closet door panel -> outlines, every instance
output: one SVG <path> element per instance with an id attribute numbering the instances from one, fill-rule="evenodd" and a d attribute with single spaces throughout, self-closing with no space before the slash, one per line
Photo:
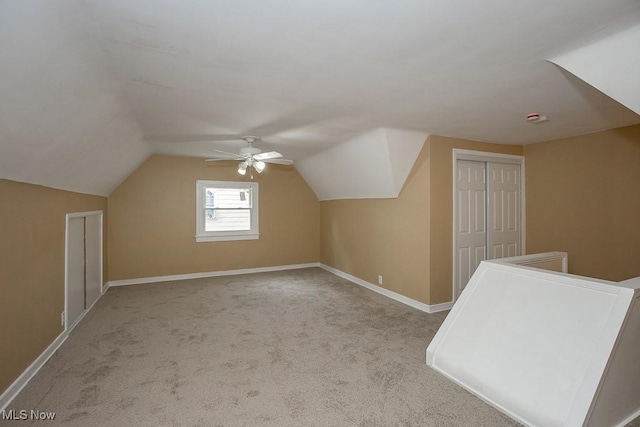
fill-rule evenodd
<path id="1" fill-rule="evenodd" d="M 66 317 L 65 322 L 68 327 L 73 326 L 81 315 L 85 308 L 85 217 L 69 218 L 67 233 L 67 264 Z"/>
<path id="2" fill-rule="evenodd" d="M 481 261 L 486 259 L 486 163 L 482 162 L 459 160 L 457 164 L 457 182 L 456 199 L 457 206 L 456 225 L 456 263 L 455 279 L 458 293 L 462 291 Z"/>
<path id="3" fill-rule="evenodd" d="M 487 183 L 488 201 L 487 224 L 487 238 L 488 258 L 493 259 L 516 256 L 520 255 L 521 223 L 520 200 L 521 196 L 520 165 L 514 164 L 487 163 Z"/>
<path id="4" fill-rule="evenodd" d="M 86 217 L 85 251 L 86 269 L 86 308 L 89 308 L 97 300 L 101 293 L 102 289 L 102 285 L 101 248 L 102 244 L 101 239 L 101 229 L 102 227 L 100 215 L 91 215 Z"/>

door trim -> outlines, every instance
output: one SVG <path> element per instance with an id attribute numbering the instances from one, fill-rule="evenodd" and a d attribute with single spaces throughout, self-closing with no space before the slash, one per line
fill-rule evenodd
<path id="1" fill-rule="evenodd" d="M 525 176 L 525 160 L 524 156 L 479 151 L 462 149 L 453 149 L 452 162 L 452 202 L 453 206 L 452 227 L 452 240 L 453 244 L 452 251 L 452 302 L 457 300 L 457 291 L 455 282 L 456 272 L 456 255 L 457 251 L 456 220 L 458 212 L 457 199 L 457 164 L 458 160 L 463 160 L 520 165 L 520 175 L 521 181 L 520 196 L 521 233 L 520 240 L 520 251 L 521 255 L 526 255 L 526 215 Z"/>
<path id="2" fill-rule="evenodd" d="M 104 232 L 103 223 L 103 211 L 99 210 L 97 211 L 93 211 L 69 213 L 66 214 L 65 223 L 65 262 L 64 271 L 65 275 L 64 288 L 64 331 L 68 333 L 84 316 L 92 307 L 87 307 L 74 323 L 73 325 L 69 325 L 68 295 L 69 283 L 68 277 L 69 273 L 68 269 L 69 247 L 69 220 L 75 218 L 85 218 L 89 216 L 99 216 L 99 255 L 100 287 L 100 293 L 104 293 L 104 267 L 103 263 L 104 259 L 103 255 L 104 247 L 104 243 L 103 236 Z"/>

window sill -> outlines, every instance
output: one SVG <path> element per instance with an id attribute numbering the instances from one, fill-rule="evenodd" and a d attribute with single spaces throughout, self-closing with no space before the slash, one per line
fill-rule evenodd
<path id="1" fill-rule="evenodd" d="M 203 242 L 226 241 L 249 240 L 255 240 L 259 239 L 259 233 L 252 233 L 248 234 L 232 234 L 228 235 L 208 236 L 195 236 L 196 242 Z"/>

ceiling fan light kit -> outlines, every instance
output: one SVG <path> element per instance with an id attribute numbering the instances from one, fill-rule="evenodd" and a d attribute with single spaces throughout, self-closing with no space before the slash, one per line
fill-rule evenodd
<path id="1" fill-rule="evenodd" d="M 249 167 L 253 167 L 258 173 L 262 173 L 264 170 L 266 166 L 265 162 L 261 161 L 254 161 L 253 159 L 249 159 L 239 163 L 238 169 L 238 173 L 241 175 L 245 175 L 247 170 Z"/>
<path id="2" fill-rule="evenodd" d="M 238 172 L 240 175 L 244 175 L 246 174 L 246 170 L 248 166 L 248 164 L 244 161 L 240 163 L 238 168 Z"/>

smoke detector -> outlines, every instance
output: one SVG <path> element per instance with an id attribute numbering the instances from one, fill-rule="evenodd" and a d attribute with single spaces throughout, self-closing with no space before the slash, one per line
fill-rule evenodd
<path id="1" fill-rule="evenodd" d="M 538 123 L 544 122 L 548 120 L 547 116 L 543 115 L 539 113 L 531 113 L 526 116 L 526 120 L 531 123 L 537 124 Z"/>

